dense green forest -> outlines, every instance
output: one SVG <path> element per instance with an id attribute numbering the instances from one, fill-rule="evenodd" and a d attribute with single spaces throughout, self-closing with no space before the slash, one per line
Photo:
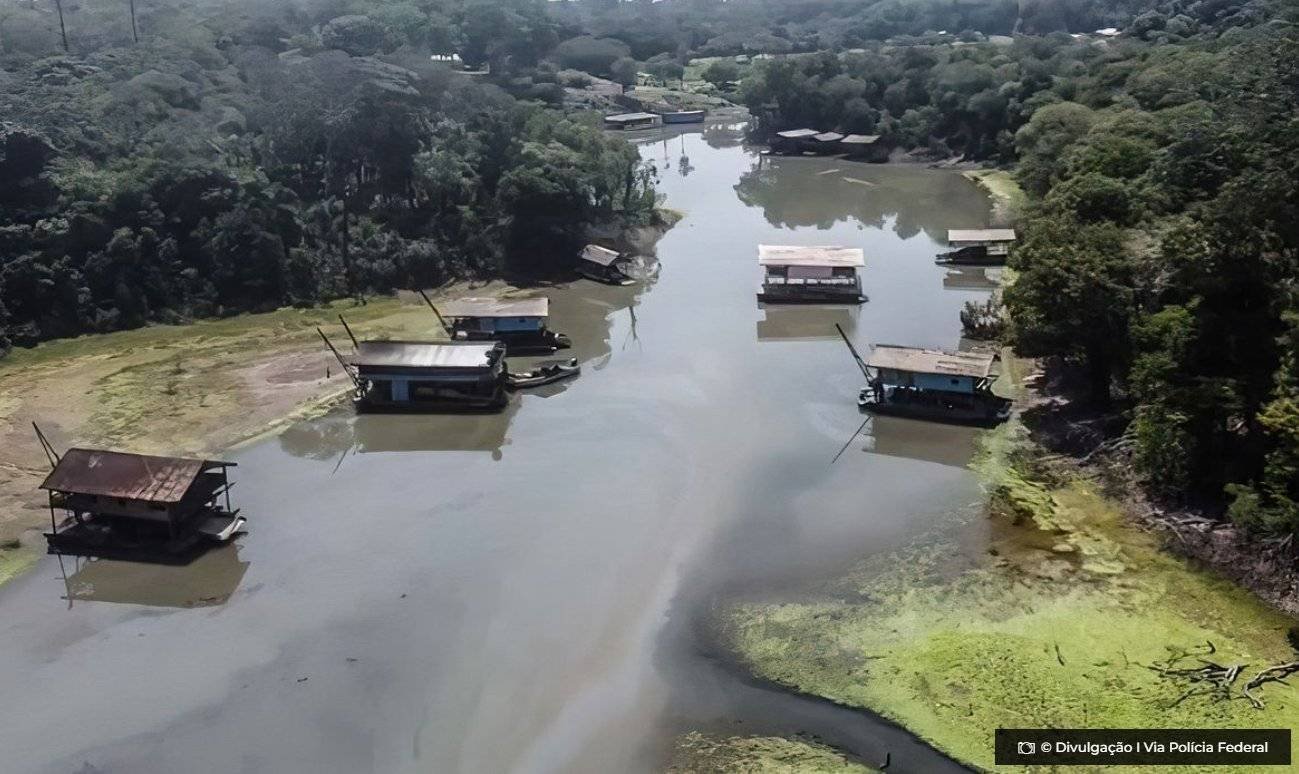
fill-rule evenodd
<path id="1" fill-rule="evenodd" d="M 997 53 L 980 46 L 943 65 L 942 90 L 978 96 L 961 116 L 920 74 L 940 67 L 920 45 L 900 60 L 879 48 L 881 39 L 947 30 L 978 39 L 985 33 L 1044 32 L 1131 22 L 1149 4 L 1132 0 L 1011 2 L 1007 0 L 874 0 L 694 0 L 548 3 L 541 0 L 128 0 L 110 4 L 68 0 L 0 0 L 0 294 L 0 350 L 59 336 L 280 306 L 513 269 L 537 273 L 563 266 L 586 227 L 596 221 L 645 219 L 653 208 L 653 174 L 624 142 L 602 136 L 590 118 L 555 114 L 579 70 L 632 84 L 640 71 L 679 79 L 691 57 L 873 47 L 853 60 L 826 55 L 788 60 L 745 82 L 748 101 L 782 102 L 780 68 L 816 75 L 830 106 L 784 104 L 779 111 L 863 129 L 881 124 L 917 142 L 945 142 L 983 156 L 1012 154 L 1007 134 L 1033 110 L 1032 97 L 1062 71 L 1089 61 L 1084 53 L 1058 55 L 1056 39 L 1026 38 L 1015 44 L 1038 60 L 1011 94 Z M 1194 5 L 1207 24 L 1242 14 L 1234 0 L 1202 0 Z M 1188 25 L 1177 18 L 1162 25 L 1164 39 Z M 997 93 L 985 94 L 990 70 Z"/>
<path id="2" fill-rule="evenodd" d="M 543 51 L 554 40 L 530 41 L 514 17 L 489 26 L 479 17 L 439 18 L 431 7 L 379 2 L 319 3 L 56 3 L 3 0 L 0 17 L 0 350 L 53 337 L 290 304 L 445 281 L 449 277 L 552 270 L 569 264 L 586 227 L 596 222 L 647 219 L 654 205 L 653 174 L 629 144 L 485 80 L 432 61 L 430 55 L 460 49 Z"/>
<path id="3" fill-rule="evenodd" d="M 1299 531 L 1299 37 L 1294 4 L 1246 2 L 1160 2 L 1132 18 L 1117 35 L 1059 35 L 1006 40 L 872 44 L 859 52 L 830 52 L 762 61 L 742 80 L 737 92 L 768 130 L 801 126 L 880 134 L 902 148 L 926 148 L 934 154 L 1013 164 L 1019 181 L 1034 199 L 1010 263 L 1018 275 L 1006 293 L 1012 341 L 1023 355 L 1052 357 L 1090 406 L 1091 422 L 1123 433 L 1114 446 L 1130 450 L 1134 467 L 1159 495 L 1225 507 L 1237 522 L 1266 532 Z"/>
<path id="4" fill-rule="evenodd" d="M 628 144 L 599 132 L 592 118 L 558 112 L 576 70 L 634 83 L 638 71 L 679 79 L 692 57 L 764 54 L 763 60 L 704 74 L 750 108 L 760 131 L 801 126 L 879 134 L 900 147 L 1012 166 L 1034 200 L 1012 261 L 1019 277 L 1005 295 L 1015 346 L 1065 365 L 1097 411 L 1118 421 L 1134 462 L 1157 492 L 1225 504 L 1239 522 L 1274 532 L 1299 530 L 1299 64 L 1295 5 L 1277 0 L 1091 0 L 1084 2 L 770 0 L 546 3 L 539 0 L 299 0 L 295 2 L 0 0 L 0 350 L 52 337 L 437 283 L 452 277 L 560 269 L 590 224 L 651 217 L 654 175 Z"/>

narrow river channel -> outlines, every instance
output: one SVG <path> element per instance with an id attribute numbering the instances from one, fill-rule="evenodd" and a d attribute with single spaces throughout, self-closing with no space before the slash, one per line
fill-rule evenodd
<path id="1" fill-rule="evenodd" d="M 872 553 L 897 548 L 978 499 L 976 482 L 964 467 L 974 447 L 974 431 L 892 419 L 879 419 L 831 463 L 862 421 L 854 402 L 862 378 L 832 326 L 839 322 L 857 342 L 957 347 L 961 304 L 986 297 L 991 286 L 980 273 L 950 273 L 932 262 L 946 228 L 984 226 L 990 207 L 981 192 L 955 172 L 818 159 L 763 159 L 741 143 L 741 126 L 714 126 L 645 140 L 641 153 L 657 162 L 667 205 L 687 216 L 660 242 L 658 278 L 641 286 L 615 289 L 584 281 L 551 291 L 554 328 L 570 334 L 585 368 L 577 380 L 520 398 L 500 417 L 355 416 L 346 408 L 237 453 L 235 498 L 250 520 L 248 536 L 184 570 L 44 558 L 32 573 L 0 589 L 0 770 L 7 772 L 640 772 L 661 768 L 675 734 L 692 729 L 748 733 L 813 733 L 876 764 L 891 752 L 893 773 L 956 770 L 956 766 L 885 722 L 748 681 L 699 635 L 719 598 L 792 594 Z M 763 243 L 859 245 L 868 257 L 862 280 L 870 301 L 859 308 L 758 308 L 756 246 Z"/>

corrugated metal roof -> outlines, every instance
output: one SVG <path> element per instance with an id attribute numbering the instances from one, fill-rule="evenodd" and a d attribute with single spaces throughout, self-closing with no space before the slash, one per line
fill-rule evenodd
<path id="1" fill-rule="evenodd" d="M 536 297 L 508 299 L 500 299 L 485 297 L 468 297 L 445 302 L 440 305 L 439 310 L 446 317 L 547 317 L 549 303 L 547 297 Z"/>
<path id="2" fill-rule="evenodd" d="M 948 242 L 954 244 L 968 242 L 1001 242 L 1014 241 L 1017 233 L 1012 229 L 953 229 L 948 231 Z"/>
<path id="3" fill-rule="evenodd" d="M 867 360 L 867 367 L 919 373 L 966 376 L 984 378 L 990 374 L 997 357 L 994 353 L 953 352 L 891 345 L 876 345 Z"/>
<path id="4" fill-rule="evenodd" d="M 144 455 L 111 451 L 72 448 L 67 451 L 41 485 L 46 490 L 168 504 L 180 502 L 199 474 L 212 467 L 235 464 L 208 460 Z"/>
<path id="5" fill-rule="evenodd" d="M 819 130 L 805 128 L 803 129 L 788 130 L 775 133 L 779 137 L 789 139 L 796 139 L 814 136 L 820 133 Z"/>
<path id="6" fill-rule="evenodd" d="M 881 135 L 871 135 L 847 134 L 840 142 L 844 144 L 859 144 L 866 145 L 873 144 L 880 139 Z"/>
<path id="7" fill-rule="evenodd" d="M 792 266 L 849 267 L 864 267 L 864 255 L 862 249 L 837 246 L 801 246 L 759 245 L 759 264 L 766 266 Z"/>
<path id="8" fill-rule="evenodd" d="M 844 135 L 840 133 L 831 131 L 814 135 L 814 139 L 821 142 L 833 142 L 838 141 L 844 138 Z"/>
<path id="9" fill-rule="evenodd" d="M 496 342 L 440 343 L 393 341 L 363 341 L 358 344 L 357 352 L 348 359 L 351 365 L 361 367 L 444 368 L 484 368 L 493 364 L 488 354 L 499 346 Z"/>
<path id="10" fill-rule="evenodd" d="M 608 266 L 621 257 L 621 254 L 613 250 L 596 245 L 590 244 L 583 249 L 580 255 L 581 259 L 603 266 Z"/>

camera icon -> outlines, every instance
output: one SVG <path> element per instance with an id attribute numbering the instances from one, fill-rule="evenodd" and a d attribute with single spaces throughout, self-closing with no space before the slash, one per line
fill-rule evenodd
<path id="1" fill-rule="evenodd" d="M 1029 741 L 1021 741 L 1017 743 L 1017 754 L 1022 755 L 1032 755 L 1036 753 L 1036 743 Z"/>

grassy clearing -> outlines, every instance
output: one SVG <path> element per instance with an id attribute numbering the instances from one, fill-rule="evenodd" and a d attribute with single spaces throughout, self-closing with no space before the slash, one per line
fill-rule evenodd
<path id="1" fill-rule="evenodd" d="M 1022 459 L 1028 457 L 1020 431 L 1011 426 L 993 434 L 978 470 L 987 482 L 996 512 L 1019 521 L 996 517 L 985 553 L 959 565 L 964 546 L 943 542 L 871 561 L 827 589 L 834 598 L 798 604 L 747 604 L 732 611 L 728 623 L 733 646 L 757 673 L 797 689 L 846 704 L 870 708 L 898 722 L 955 757 L 977 766 L 992 767 L 992 733 L 996 727 L 1295 727 L 1299 722 L 1299 697 L 1291 687 L 1271 682 L 1260 691 L 1266 707 L 1257 711 L 1239 693 L 1243 682 L 1262 668 L 1295 658 L 1285 633 L 1295 623 L 1229 582 L 1195 569 L 1159 549 L 1156 538 L 1129 525 L 1119 507 L 1084 479 L 1038 475 Z M 1230 701 L 1189 691 L 1196 686 L 1150 668 L 1185 653 L 1181 666 L 1196 666 L 1199 655 L 1223 665 L 1248 664 Z"/>
<path id="2" fill-rule="evenodd" d="M 868 774 L 875 770 L 848 760 L 841 754 L 829 747 L 810 741 L 777 737 L 743 736 L 719 737 L 693 732 L 678 740 L 673 760 L 666 770 L 675 774 L 828 774 Z"/>
<path id="3" fill-rule="evenodd" d="M 963 175 L 983 188 L 993 200 L 994 207 L 991 225 L 1013 226 L 1024 212 L 1027 205 L 1027 195 L 1010 172 L 1003 170 L 967 170 Z"/>

